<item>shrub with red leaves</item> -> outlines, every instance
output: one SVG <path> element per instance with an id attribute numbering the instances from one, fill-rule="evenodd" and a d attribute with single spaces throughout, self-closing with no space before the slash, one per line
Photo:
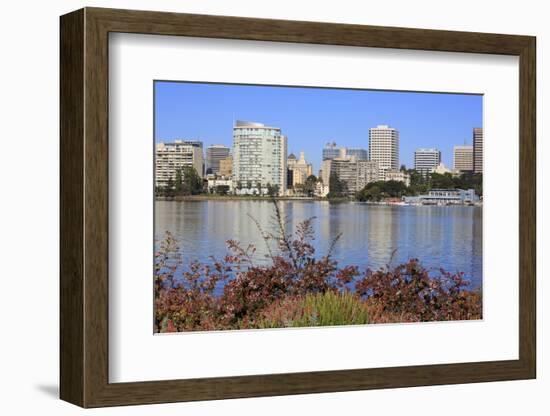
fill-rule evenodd
<path id="1" fill-rule="evenodd" d="M 408 263 L 398 266 L 391 270 L 388 268 L 375 271 L 368 270 L 361 279 L 357 280 L 355 284 L 355 290 L 361 296 L 367 299 L 367 302 L 382 320 L 385 315 L 401 322 L 420 321 L 435 321 L 458 320 L 481 319 L 482 313 L 480 292 L 463 290 L 470 283 L 463 278 L 463 273 L 451 274 L 440 269 L 440 276 L 434 278 L 429 276 L 428 271 L 422 267 L 417 259 L 411 259 Z"/>
<path id="2" fill-rule="evenodd" d="M 243 246 L 237 241 L 231 240 L 227 242 L 229 253 L 222 261 L 216 261 L 211 265 L 204 265 L 194 261 L 176 276 L 178 268 L 181 264 L 176 241 L 171 234 L 167 233 L 156 254 L 155 271 L 155 332 L 165 332 L 251 328 L 261 327 L 265 321 L 265 310 L 274 316 L 284 312 L 276 309 L 299 303 L 307 296 L 341 291 L 348 292 L 353 291 L 355 296 L 363 301 L 371 323 L 384 322 L 404 322 L 481 319 L 481 292 L 464 290 L 468 283 L 460 273 L 453 275 L 442 271 L 437 279 L 430 277 L 415 258 L 400 266 L 361 273 L 356 265 L 338 268 L 337 262 L 331 258 L 333 248 L 340 236 L 334 239 L 327 254 L 317 259 L 312 242 L 314 236 L 311 218 L 299 224 L 294 234 L 288 234 L 285 229 L 285 221 L 276 202 L 274 220 L 279 229 L 276 234 L 265 232 L 257 221 L 252 218 L 264 240 L 272 264 L 259 266 L 254 263 L 255 245 Z M 223 293 L 217 297 L 214 293 L 215 288 L 224 283 Z M 277 251 L 270 247 L 274 241 Z"/>

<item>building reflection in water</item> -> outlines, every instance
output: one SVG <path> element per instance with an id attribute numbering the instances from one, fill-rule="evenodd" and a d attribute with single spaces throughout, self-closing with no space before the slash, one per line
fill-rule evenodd
<path id="1" fill-rule="evenodd" d="M 314 246 L 318 256 L 326 255 L 334 238 L 342 234 L 333 251 L 333 257 L 341 265 L 354 265 L 376 269 L 391 263 L 395 266 L 412 258 L 418 258 L 431 271 L 441 268 L 451 272 L 463 271 L 476 287 L 481 284 L 482 262 L 482 208 L 463 206 L 446 207 L 428 206 L 379 206 L 356 203 L 333 203 L 326 201 L 280 201 L 279 205 L 281 213 L 286 220 L 287 233 L 295 232 L 297 224 L 308 218 L 315 217 L 313 224 L 315 235 Z M 241 241 L 243 248 L 252 243 L 258 249 L 253 258 L 257 264 L 268 263 L 267 249 L 255 221 L 259 223 L 264 231 L 276 234 L 279 230 L 274 218 L 274 207 L 270 201 L 235 200 L 219 201 L 210 200 L 206 201 L 157 201 L 155 207 L 155 226 L 157 243 L 167 229 L 179 240 L 184 261 L 198 260 L 202 262 L 212 262 L 211 256 L 221 260 L 227 253 L 226 241 L 231 239 Z M 276 243 L 272 242 L 272 249 L 276 251 Z"/>

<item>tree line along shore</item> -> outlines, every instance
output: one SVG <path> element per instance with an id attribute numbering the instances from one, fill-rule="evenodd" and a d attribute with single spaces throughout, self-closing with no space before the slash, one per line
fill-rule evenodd
<path id="1" fill-rule="evenodd" d="M 166 186 L 155 188 L 155 198 L 163 200 L 174 200 L 243 199 L 257 199 L 274 198 L 280 200 L 303 200 L 307 199 L 322 200 L 354 200 L 362 202 L 378 202 L 411 196 L 416 196 L 434 189 L 473 189 L 478 196 L 483 196 L 483 181 L 482 174 L 466 173 L 458 176 L 454 176 L 448 173 L 443 174 L 435 173 L 423 175 L 411 169 L 406 171 L 410 177 L 410 181 L 408 185 L 403 182 L 394 180 L 370 182 L 360 190 L 354 193 L 348 191 L 345 181 L 340 180 L 337 175 L 331 173 L 329 181 L 329 193 L 325 196 L 318 196 L 315 191 L 320 179 L 311 174 L 303 184 L 299 185 L 292 196 L 280 196 L 278 186 L 269 184 L 266 185 L 267 192 L 263 194 L 261 188 L 256 190 L 252 184 L 238 183 L 233 191 L 226 185 L 219 185 L 209 189 L 204 180 L 193 167 L 185 167 L 176 171 L 175 179 L 168 182 Z M 240 194 L 234 191 L 244 188 L 252 190 L 247 194 Z"/>

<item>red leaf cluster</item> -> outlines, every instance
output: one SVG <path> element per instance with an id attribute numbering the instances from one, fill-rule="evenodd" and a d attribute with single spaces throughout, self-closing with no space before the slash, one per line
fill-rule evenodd
<path id="1" fill-rule="evenodd" d="M 334 240 L 328 253 L 321 257 L 316 257 L 312 242 L 314 238 L 312 218 L 300 223 L 292 236 L 286 232 L 285 223 L 275 201 L 275 221 L 280 231 L 276 234 L 268 233 L 262 230 L 258 222 L 254 220 L 267 246 L 271 263 L 267 265 L 256 265 L 254 261 L 256 250 L 254 245 L 241 246 L 239 242 L 232 240 L 227 242 L 229 253 L 223 260 L 213 259 L 211 266 L 194 261 L 188 264 L 183 271 L 176 240 L 170 233 L 166 234 L 155 257 L 155 332 L 164 332 L 256 328 L 265 317 L 265 310 L 278 315 L 277 308 L 295 304 L 309 294 L 321 294 L 331 291 L 352 291 L 363 301 L 370 315 L 369 322 L 404 322 L 481 319 L 481 292 L 465 290 L 469 283 L 464 279 L 462 273 L 452 274 L 441 271 L 439 276 L 431 277 L 415 258 L 392 269 L 388 267 L 375 271 L 367 270 L 361 273 L 357 266 L 338 267 L 337 262 L 331 258 L 332 249 L 340 236 Z M 270 245 L 271 240 L 275 242 L 277 250 L 273 250 Z M 214 294 L 223 285 L 221 296 Z"/>

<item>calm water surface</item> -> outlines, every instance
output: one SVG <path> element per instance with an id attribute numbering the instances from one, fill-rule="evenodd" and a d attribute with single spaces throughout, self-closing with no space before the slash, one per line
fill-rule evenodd
<path id="1" fill-rule="evenodd" d="M 333 252 L 333 257 L 341 265 L 357 265 L 361 267 L 379 268 L 389 263 L 395 265 L 417 257 L 425 267 L 435 271 L 441 267 L 450 272 L 463 271 L 474 287 L 480 286 L 482 281 L 482 207 L 456 206 L 443 207 L 433 206 L 377 206 L 352 202 L 340 203 L 330 203 L 326 201 L 280 201 L 281 210 L 288 220 L 288 231 L 294 230 L 299 222 L 311 217 L 316 217 L 313 222 L 315 237 L 313 244 L 319 257 L 326 254 L 332 241 L 338 234 L 343 233 Z M 205 263 L 212 263 L 211 256 L 221 259 L 227 253 L 226 240 L 233 239 L 239 241 L 245 246 L 250 243 L 257 246 L 255 258 L 256 263 L 266 262 L 267 250 L 255 223 L 248 216 L 255 217 L 266 231 L 276 230 L 272 217 L 274 213 L 272 203 L 268 201 L 233 200 L 221 201 L 205 201 L 156 201 L 155 206 L 155 241 L 161 239 L 165 231 L 170 231 L 178 239 L 184 262 L 196 259 Z"/>

